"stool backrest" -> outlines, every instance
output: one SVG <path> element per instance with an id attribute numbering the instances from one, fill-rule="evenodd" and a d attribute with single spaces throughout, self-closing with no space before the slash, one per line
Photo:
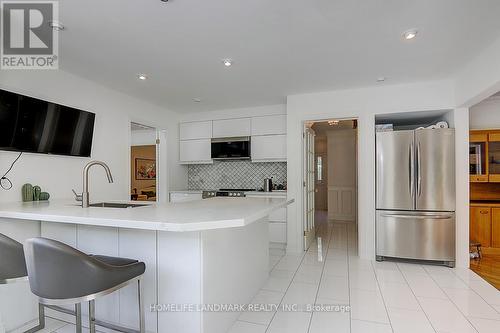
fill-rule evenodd
<path id="1" fill-rule="evenodd" d="M 13 239 L 6 236 L 7 235 L 0 234 L 0 284 L 7 283 L 14 279 L 23 278 L 27 276 L 27 271 L 25 262 L 25 258 L 22 244 L 18 242 Z"/>

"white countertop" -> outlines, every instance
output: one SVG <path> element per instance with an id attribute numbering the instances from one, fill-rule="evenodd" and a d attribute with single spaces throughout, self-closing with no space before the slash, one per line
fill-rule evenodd
<path id="1" fill-rule="evenodd" d="M 254 222 L 268 215 L 273 211 L 293 202 L 282 198 L 232 198 L 219 197 L 187 202 L 160 204 L 151 204 L 142 207 L 128 208 L 105 208 L 95 207 L 83 208 L 73 201 L 28 202 L 0 203 L 0 218 L 6 218 L 89 225 L 138 229 L 183 232 L 238 227 L 244 226 Z"/>

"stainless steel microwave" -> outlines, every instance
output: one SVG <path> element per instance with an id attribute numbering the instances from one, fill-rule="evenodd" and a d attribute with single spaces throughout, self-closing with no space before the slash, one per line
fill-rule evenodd
<path id="1" fill-rule="evenodd" d="M 225 159 L 250 159 L 250 137 L 235 137 L 231 138 L 220 138 L 212 139 L 211 146 L 211 155 L 212 159 L 218 160 Z"/>

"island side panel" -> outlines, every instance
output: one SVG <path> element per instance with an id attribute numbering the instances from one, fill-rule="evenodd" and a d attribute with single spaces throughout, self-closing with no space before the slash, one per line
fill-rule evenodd
<path id="1" fill-rule="evenodd" d="M 186 305 L 196 305 L 201 304 L 201 236 L 200 232 L 174 232 L 158 231 L 158 245 L 157 249 L 158 257 L 158 301 L 157 305 L 161 308 L 162 306 L 175 305 L 181 306 Z M 201 313 L 194 311 L 176 312 L 160 311 L 158 314 L 158 332 L 163 333 L 203 333 L 201 325 Z"/>
<path id="2" fill-rule="evenodd" d="M 247 304 L 264 284 L 269 274 L 269 240 L 268 221 L 267 217 L 244 227 L 202 231 L 203 288 L 203 304 Z M 215 333 L 226 332 L 238 318 L 239 312 L 203 312 L 203 333 Z"/>
<path id="3" fill-rule="evenodd" d="M 145 317 L 146 329 L 147 332 L 157 332 L 157 313 L 150 311 L 150 305 L 156 303 L 157 299 L 157 284 L 156 280 L 157 268 L 157 260 L 156 249 L 157 231 L 130 229 L 125 229 L 119 228 L 119 256 L 123 257 L 136 259 L 142 261 L 146 264 L 146 271 L 142 279 L 144 298 Z M 124 288 L 119 291 L 119 306 L 120 325 L 137 329 L 139 326 L 137 285 L 135 283 Z"/>
<path id="4" fill-rule="evenodd" d="M 75 248 L 78 248 L 77 243 L 77 234 L 78 226 L 75 224 L 71 224 L 57 223 L 42 221 L 41 224 L 41 236 L 47 238 L 56 240 L 66 244 Z M 51 317 L 59 319 L 65 321 L 74 323 L 75 321 L 74 316 L 66 314 L 50 309 L 46 309 L 46 314 Z M 74 310 L 74 306 L 70 305 L 66 305 L 61 307 L 63 307 L 69 310 Z"/>
<path id="5" fill-rule="evenodd" d="M 156 302 L 157 291 L 156 286 L 156 231 L 87 226 L 60 223 L 42 222 L 42 236 L 60 241 L 88 253 L 109 255 L 136 259 L 146 263 L 146 271 L 143 278 L 145 308 L 146 332 L 157 332 L 157 314 L 149 311 L 149 304 Z M 133 284 L 111 294 L 98 299 L 96 303 L 97 314 L 99 319 L 134 329 L 138 328 L 137 284 Z M 47 309 L 47 313 L 52 317 L 67 321 L 74 322 L 74 317 Z M 83 319 L 83 326 L 88 328 L 88 308 L 84 303 L 82 307 Z M 73 309 L 72 305 L 66 308 Z"/>
<path id="6" fill-rule="evenodd" d="M 11 283 L 13 284 L 0 285 L 0 325 L 7 333 L 26 324 L 36 319 L 38 315 L 36 299 L 31 293 L 28 282 Z M 12 238 L 23 244 L 26 239 L 40 236 L 40 221 L 33 221 L 12 219 L 0 218 L 0 233 Z"/>

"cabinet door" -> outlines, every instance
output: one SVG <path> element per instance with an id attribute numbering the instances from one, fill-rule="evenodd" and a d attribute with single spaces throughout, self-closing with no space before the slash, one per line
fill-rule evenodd
<path id="1" fill-rule="evenodd" d="M 470 182 L 488 182 L 489 179 L 488 174 L 488 143 L 487 145 L 488 138 L 488 134 L 483 132 L 471 131 L 469 139 L 470 142 L 469 147 L 469 164 Z"/>
<path id="2" fill-rule="evenodd" d="M 286 206 L 285 208 L 281 208 L 274 211 L 269 215 L 269 221 L 276 222 L 286 222 L 287 211 Z"/>
<path id="3" fill-rule="evenodd" d="M 213 123 L 213 137 L 216 138 L 234 137 L 249 136 L 251 135 L 251 118 L 240 118 L 238 119 L 214 120 Z"/>
<path id="4" fill-rule="evenodd" d="M 253 136 L 251 139 L 251 155 L 252 161 L 256 162 L 275 161 L 286 161 L 286 135 L 270 135 L 268 136 Z"/>
<path id="5" fill-rule="evenodd" d="M 491 237 L 492 241 L 491 246 L 496 248 L 500 248 L 500 208 L 492 208 L 492 220 Z"/>
<path id="6" fill-rule="evenodd" d="M 180 141 L 180 163 L 186 164 L 193 163 L 212 163 L 211 156 L 211 139 L 203 139 L 201 140 L 194 140 Z"/>
<path id="7" fill-rule="evenodd" d="M 490 133 L 489 136 L 488 149 L 487 147 L 488 155 L 488 168 L 489 182 L 496 182 L 496 183 L 500 182 L 500 134 L 496 133 Z"/>
<path id="8" fill-rule="evenodd" d="M 210 139 L 212 136 L 212 121 L 204 121 L 200 122 L 192 122 L 180 123 L 180 140 L 206 139 Z"/>
<path id="9" fill-rule="evenodd" d="M 474 242 L 479 242 L 484 247 L 491 247 L 491 209 L 487 207 L 470 207 L 470 240 Z"/>
<path id="10" fill-rule="evenodd" d="M 275 243 L 286 243 L 286 223 L 274 222 L 270 222 L 269 225 L 269 241 Z"/>
<path id="11" fill-rule="evenodd" d="M 271 135 L 286 134 L 286 115 L 275 115 L 271 116 L 252 117 L 252 129 L 251 133 L 254 137 L 254 135 Z"/>

